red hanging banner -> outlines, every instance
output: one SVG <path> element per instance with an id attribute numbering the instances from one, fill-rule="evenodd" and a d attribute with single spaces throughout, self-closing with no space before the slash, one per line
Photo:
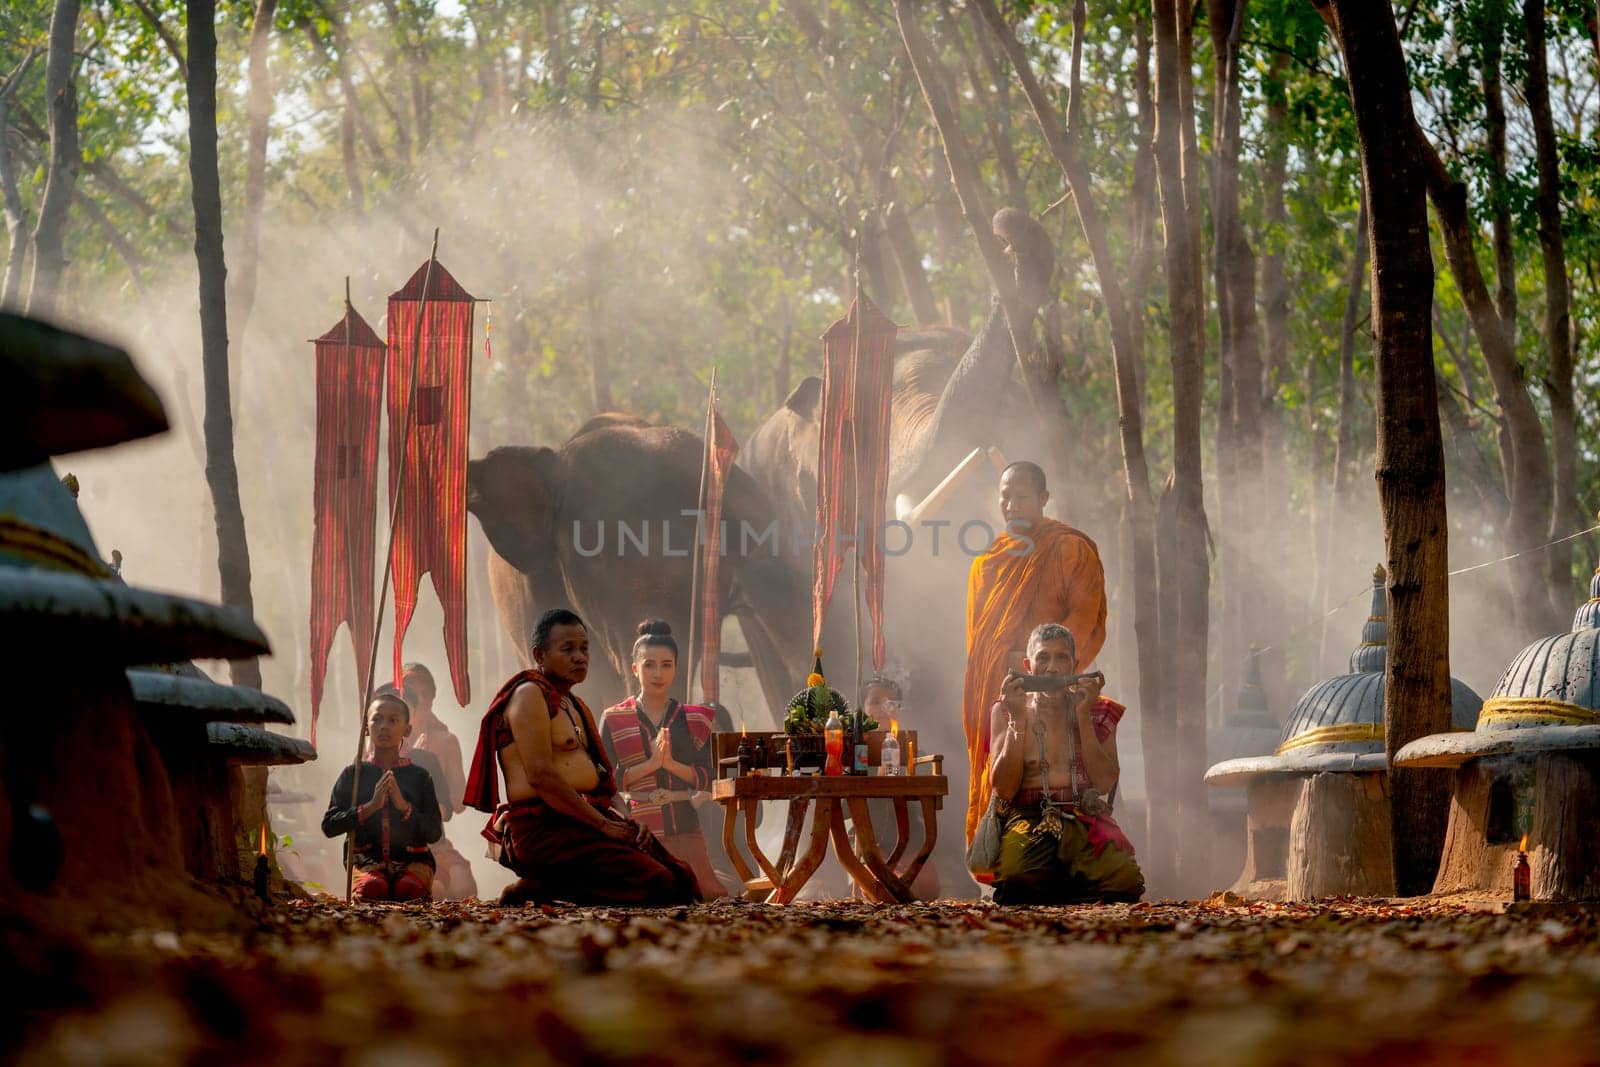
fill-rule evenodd
<path id="1" fill-rule="evenodd" d="M 722 526 L 723 499 L 727 476 L 738 454 L 738 442 L 716 410 L 714 394 L 710 404 L 711 441 L 707 443 L 708 459 L 704 524 L 704 542 L 701 548 L 702 597 L 698 630 L 703 635 L 702 646 L 701 677 L 703 700 L 709 703 L 720 700 L 720 646 L 722 614 L 719 581 L 719 559 L 725 550 Z"/>
<path id="2" fill-rule="evenodd" d="M 887 512 L 891 403 L 896 325 L 863 294 L 859 294 L 846 317 L 833 323 L 823 335 L 824 361 L 816 517 L 818 527 L 814 561 L 814 644 L 820 644 L 823 621 L 847 547 L 855 547 L 864 570 L 866 606 L 873 626 L 872 662 L 875 670 L 882 670 L 885 654 L 883 627 L 883 527 Z"/>
<path id="3" fill-rule="evenodd" d="M 373 640 L 376 495 L 376 464 L 385 345 L 361 316 L 347 305 L 346 316 L 314 342 L 316 365 L 316 445 L 314 467 L 314 533 L 310 630 L 311 700 L 310 740 L 315 745 L 320 704 L 324 691 L 329 653 L 340 623 L 348 625 L 360 683 L 370 662 Z"/>
<path id="4" fill-rule="evenodd" d="M 443 609 L 445 649 L 456 700 L 465 707 L 470 699 L 466 639 L 466 486 L 473 312 L 476 300 L 436 261 L 425 303 L 422 290 L 429 266 L 425 263 L 388 301 L 388 359 L 389 483 L 391 507 L 399 493 L 400 509 L 391 560 L 395 615 L 394 662 L 395 685 L 399 685 L 405 635 L 415 610 L 421 577 L 428 572 Z M 423 315 L 420 352 L 411 351 L 419 314 Z M 407 420 L 408 401 L 415 405 Z M 404 485 L 397 480 L 403 467 Z"/>

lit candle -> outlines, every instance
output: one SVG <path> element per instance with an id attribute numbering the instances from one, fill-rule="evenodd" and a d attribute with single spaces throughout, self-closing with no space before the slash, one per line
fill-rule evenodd
<path id="1" fill-rule="evenodd" d="M 1513 899 L 1518 902 L 1531 900 L 1531 871 L 1527 857 L 1527 837 L 1525 833 L 1521 840 L 1513 872 Z"/>
<path id="2" fill-rule="evenodd" d="M 270 867 L 267 855 L 267 827 L 264 821 L 261 826 L 259 851 L 256 860 L 253 876 L 253 889 L 258 898 L 269 903 L 271 898 L 270 887 Z"/>

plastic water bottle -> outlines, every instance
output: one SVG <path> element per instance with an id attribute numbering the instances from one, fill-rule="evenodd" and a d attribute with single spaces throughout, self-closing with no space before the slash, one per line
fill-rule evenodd
<path id="1" fill-rule="evenodd" d="M 898 740 L 893 732 L 884 734 L 881 750 L 881 773 L 886 776 L 897 776 L 901 773 L 900 764 L 900 748 Z"/>

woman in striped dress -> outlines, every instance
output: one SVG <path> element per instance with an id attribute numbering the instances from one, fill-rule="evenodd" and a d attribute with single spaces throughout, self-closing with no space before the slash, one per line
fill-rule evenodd
<path id="1" fill-rule="evenodd" d="M 676 676 L 678 648 L 669 625 L 661 620 L 641 622 L 632 656 L 632 671 L 637 681 L 638 693 L 605 710 L 600 723 L 601 738 L 619 779 L 618 805 L 627 816 L 651 829 L 672 854 L 694 870 L 703 898 L 710 899 L 726 895 L 708 856 L 697 809 L 709 800 L 708 791 L 714 776 L 710 741 L 714 728 L 714 709 L 681 703 L 669 695 Z"/>

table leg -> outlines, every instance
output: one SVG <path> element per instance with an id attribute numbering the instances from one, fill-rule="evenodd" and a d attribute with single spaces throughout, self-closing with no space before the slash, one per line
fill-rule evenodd
<path id="1" fill-rule="evenodd" d="M 819 798 L 814 812 L 812 832 L 805 851 L 795 867 L 784 872 L 784 878 L 769 898 L 768 903 L 785 904 L 792 902 L 805 884 L 821 865 L 825 856 L 832 822 L 836 808 L 836 801 L 832 798 Z"/>
<path id="2" fill-rule="evenodd" d="M 798 797 L 791 800 L 782 847 L 777 866 L 780 876 L 786 874 L 793 865 L 798 848 L 799 840 L 803 830 L 805 816 L 810 804 L 809 798 Z"/>
<path id="3" fill-rule="evenodd" d="M 906 797 L 897 797 L 892 800 L 898 835 L 896 844 L 890 856 L 885 861 L 891 869 L 895 868 L 907 848 L 909 840 L 909 821 Z"/>
<path id="4" fill-rule="evenodd" d="M 751 882 L 757 879 L 737 847 L 735 839 L 735 826 L 739 813 L 739 802 L 735 797 L 717 801 L 723 806 L 725 813 L 722 840 L 725 851 L 729 857 L 742 884 L 748 888 Z"/>
<path id="5" fill-rule="evenodd" d="M 775 886 L 779 884 L 780 878 L 778 871 L 765 856 L 758 843 L 755 830 L 756 818 L 760 801 L 754 798 L 746 798 L 741 805 L 744 816 L 745 840 L 752 856 L 768 879 Z"/>
<path id="6" fill-rule="evenodd" d="M 924 819 L 924 841 L 919 851 L 905 871 L 900 876 L 908 887 L 912 884 L 933 852 L 937 838 L 936 804 L 938 798 L 924 797 L 921 802 Z"/>
<path id="7" fill-rule="evenodd" d="M 842 816 L 836 829 L 835 846 L 840 852 L 841 860 L 869 898 L 881 903 L 909 903 L 912 898 L 909 886 L 896 876 L 891 866 L 885 863 L 871 821 L 868 801 L 864 798 L 852 797 L 848 801 L 862 855 L 858 856 L 850 851 L 848 838 L 844 832 Z M 844 856 L 849 851 L 849 862 Z"/>
<path id="8" fill-rule="evenodd" d="M 834 850 L 841 864 L 868 900 L 875 903 L 893 903 L 897 898 L 893 890 L 882 883 L 854 851 L 844 822 L 843 803 L 835 807 L 832 831 Z M 856 821 L 858 840 L 862 834 L 862 814 L 858 813 L 857 808 L 865 812 L 865 801 L 857 798 L 849 798 L 852 817 Z M 870 821 L 866 825 L 866 838 L 871 839 Z"/>

